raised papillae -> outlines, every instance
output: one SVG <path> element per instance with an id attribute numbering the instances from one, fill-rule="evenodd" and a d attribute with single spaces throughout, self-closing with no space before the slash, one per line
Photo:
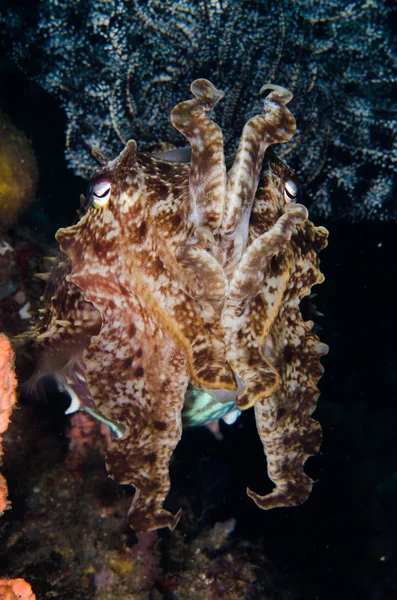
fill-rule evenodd
<path id="1" fill-rule="evenodd" d="M 316 384 L 323 371 L 318 358 L 328 350 L 312 331 L 313 322 L 303 320 L 298 304 L 323 277 L 318 268 L 318 252 L 327 244 L 327 230 L 312 226 L 305 207 L 298 203 L 299 187 L 291 170 L 277 156 L 272 146 L 292 139 L 296 123 L 287 106 L 293 95 L 281 86 L 265 85 L 260 92 L 264 95 L 263 113 L 250 119 L 243 129 L 239 147 L 230 167 L 224 157 L 222 132 L 212 119 L 212 110 L 224 94 L 208 81 L 200 78 L 191 84 L 193 98 L 174 107 L 170 120 L 191 146 L 190 162 L 175 162 L 172 155 L 152 155 L 138 152 L 135 141 L 130 141 L 118 158 L 105 164 L 92 178 L 87 199 L 83 198 L 79 223 L 58 231 L 57 236 L 65 260 L 50 275 L 38 344 L 42 349 L 38 376 L 53 373 L 60 388 L 71 394 L 71 411 L 84 408 L 109 424 L 115 433 L 106 455 L 107 472 L 119 483 L 134 485 L 136 492 L 128 515 L 131 526 L 139 532 L 177 524 L 180 515 L 167 512 L 162 506 L 170 488 L 169 461 L 182 433 L 182 421 L 197 425 L 253 407 L 274 490 L 264 497 L 248 489 L 249 496 L 263 509 L 300 504 L 307 498 L 313 484 L 302 468 L 308 456 L 318 452 L 321 438 L 320 426 L 312 417 L 318 395 Z"/>

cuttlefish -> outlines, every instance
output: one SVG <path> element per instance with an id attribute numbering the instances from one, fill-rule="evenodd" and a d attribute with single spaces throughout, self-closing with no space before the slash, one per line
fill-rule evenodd
<path id="1" fill-rule="evenodd" d="M 76 224 L 56 233 L 64 257 L 50 274 L 37 342 L 42 352 L 36 378 L 52 373 L 60 389 L 70 393 L 72 410 L 84 408 L 109 424 L 116 433 L 106 453 L 107 472 L 118 482 L 136 487 L 128 522 L 137 532 L 176 526 L 181 512 L 173 515 L 162 507 L 170 487 L 169 462 L 182 433 L 182 419 L 189 424 L 202 424 L 253 408 L 259 435 L 265 451 L 269 476 L 276 487 L 264 497 L 248 489 L 247 494 L 263 509 L 301 504 L 309 494 L 313 483 L 303 469 L 307 457 L 319 451 L 321 427 L 312 417 L 318 395 L 317 383 L 323 371 L 319 359 L 327 350 L 312 330 L 314 322 L 302 320 L 299 303 L 323 277 L 319 270 L 318 252 L 327 244 L 327 231 L 310 223 L 306 207 L 299 203 L 299 186 L 291 169 L 276 154 L 273 145 L 290 141 L 295 131 L 295 121 L 287 106 L 293 95 L 281 86 L 269 84 L 262 87 L 263 113 L 250 119 L 243 129 L 235 159 L 225 160 L 222 131 L 212 118 L 213 109 L 224 94 L 204 78 L 191 83 L 193 98 L 179 104 L 171 111 L 171 123 L 185 137 L 192 151 L 189 162 L 174 161 L 174 155 L 139 153 L 135 141 L 129 141 L 117 159 L 105 162 L 92 179 Z"/>

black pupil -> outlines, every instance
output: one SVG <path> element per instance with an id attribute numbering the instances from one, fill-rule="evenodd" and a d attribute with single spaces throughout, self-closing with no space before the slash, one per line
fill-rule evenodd
<path id="1" fill-rule="evenodd" d="M 300 183 L 295 180 L 289 180 L 285 186 L 284 185 L 285 192 L 289 199 L 294 200 L 300 196 L 301 188 L 301 187 Z"/>
<path id="2" fill-rule="evenodd" d="M 296 193 L 294 193 L 291 191 L 286 187 L 285 189 L 286 189 L 287 196 L 292 199 L 296 197 Z"/>
<path id="3" fill-rule="evenodd" d="M 97 194 L 94 190 L 93 192 L 94 196 L 98 198 L 103 198 L 109 193 L 110 189 L 111 188 L 106 189 L 102 194 Z"/>

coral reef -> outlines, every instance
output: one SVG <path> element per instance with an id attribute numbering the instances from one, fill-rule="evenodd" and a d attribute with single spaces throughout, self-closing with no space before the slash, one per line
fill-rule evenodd
<path id="1" fill-rule="evenodd" d="M 260 108 L 257 92 L 266 79 L 288 86 L 296 97 L 294 110 L 298 123 L 298 132 L 294 142 L 281 150 L 298 173 L 311 202 L 311 214 L 359 219 L 371 217 L 386 219 L 396 214 L 396 167 L 397 161 L 396 114 L 396 6 L 394 2 L 358 0 L 346 4 L 340 1 L 281 0 L 276 3 L 233 0 L 210 1 L 206 0 L 129 1 L 105 2 L 98 0 L 77 4 L 69 0 L 39 0 L 22 8 L 7 6 L 3 14 L 3 42 L 19 65 L 49 91 L 60 98 L 68 116 L 67 159 L 76 172 L 89 178 L 94 167 L 90 147 L 98 147 L 110 158 L 118 154 L 128 139 L 136 139 L 141 149 L 160 142 L 182 143 L 171 127 L 167 115 L 183 93 L 187 81 L 206 76 L 225 90 L 227 101 L 217 112 L 218 121 L 225 133 L 227 152 L 235 151 L 241 127 Z"/>
<path id="2" fill-rule="evenodd" d="M 20 213 L 34 198 L 38 176 L 36 159 L 30 144 L 25 135 L 14 127 L 10 120 L 4 113 L 0 112 L 0 229 L 3 230 L 14 222 Z"/>
<path id="3" fill-rule="evenodd" d="M 7 432 L 8 477 L 13 495 L 13 511 L 5 528 L 3 524 L 0 551 L 0 568 L 2 575 L 13 578 L 25 573 L 39 599 L 86 600 L 187 600 L 194 596 L 199 599 L 270 600 L 296 600 L 291 583 L 283 581 L 278 567 L 265 558 L 262 541 L 248 542 L 235 537 L 233 520 L 214 524 L 198 523 L 185 490 L 173 500 L 184 505 L 184 511 L 178 531 L 153 532 L 136 536 L 129 527 L 126 515 L 131 499 L 131 491 L 116 484 L 104 475 L 103 456 L 99 453 L 95 438 L 84 463 L 73 464 L 61 435 L 49 417 L 49 408 L 24 403 L 13 419 L 12 430 Z"/>
<path id="4" fill-rule="evenodd" d="M 57 250 L 42 240 L 38 234 L 16 225 L 13 229 L 1 235 L 0 240 L 0 330 L 10 337 L 15 345 L 21 346 L 22 339 L 26 336 L 30 323 L 36 321 L 41 302 L 40 298 L 45 288 L 45 283 L 36 275 L 49 267 L 51 260 L 47 255 Z M 20 335 L 23 337 L 20 341 L 15 338 Z"/>
<path id="5" fill-rule="evenodd" d="M 10 421 L 10 417 L 16 402 L 16 392 L 17 382 L 14 370 L 14 354 L 9 341 L 5 335 L 0 334 L 0 462 L 3 454 L 2 445 L 2 435 L 7 429 Z M 7 499 L 7 485 L 4 478 L 0 473 L 0 516 L 10 505 Z"/>
<path id="6" fill-rule="evenodd" d="M 272 566 L 261 553 L 260 548 L 255 545 L 246 545 L 237 543 L 230 538 L 235 526 L 234 518 L 229 521 L 215 524 L 212 528 L 206 529 L 195 536 L 186 536 L 183 531 L 175 534 L 175 542 L 170 548 L 168 559 L 173 568 L 163 580 L 163 585 L 172 590 L 172 599 L 177 600 L 183 600 L 189 598 L 194 598 L 198 600 L 219 599 L 241 600 L 258 597 L 268 600 L 275 594 L 279 593 L 275 580 L 268 576 Z M 285 592 L 285 599 L 293 598 L 293 594 Z"/>
<path id="7" fill-rule="evenodd" d="M 71 415 L 67 435 L 69 442 L 68 460 L 72 468 L 76 469 L 82 466 L 88 459 L 94 448 L 95 448 L 104 455 L 107 447 L 110 443 L 111 439 L 109 427 L 86 413 L 80 411 Z"/>

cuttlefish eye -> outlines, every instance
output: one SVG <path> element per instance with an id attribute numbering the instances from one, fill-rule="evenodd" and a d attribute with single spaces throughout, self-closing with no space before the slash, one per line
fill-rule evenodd
<path id="1" fill-rule="evenodd" d="M 109 202 L 111 190 L 111 182 L 104 180 L 89 186 L 88 191 L 88 198 L 92 204 L 96 208 L 103 208 Z"/>
<path id="2" fill-rule="evenodd" d="M 296 179 L 290 179 L 285 182 L 284 187 L 284 194 L 285 202 L 294 202 L 299 198 L 301 190 L 301 187 L 299 183 Z"/>

